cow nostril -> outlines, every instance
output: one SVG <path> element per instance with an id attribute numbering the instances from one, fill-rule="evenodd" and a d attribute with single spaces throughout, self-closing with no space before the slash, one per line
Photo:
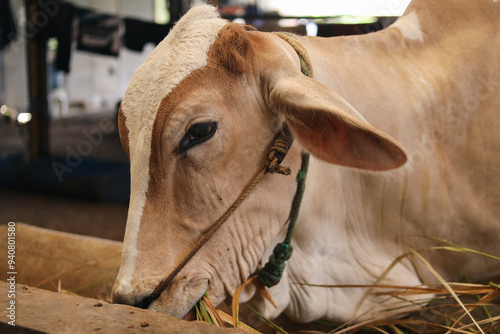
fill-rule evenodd
<path id="1" fill-rule="evenodd" d="M 149 300 L 150 300 L 150 296 L 146 296 L 137 301 L 133 304 L 132 305 L 132 306 L 143 309 L 147 309 L 151 303 Z"/>
<path id="2" fill-rule="evenodd" d="M 112 303 L 117 304 L 122 304 L 129 305 L 140 308 L 146 309 L 150 305 L 146 302 L 150 295 L 142 296 L 137 296 L 136 294 L 132 293 L 125 293 L 113 292 L 112 295 Z"/>
<path id="3" fill-rule="evenodd" d="M 115 293 L 113 293 L 112 296 L 112 303 L 115 304 L 119 304 L 132 305 L 133 303 L 133 299 L 132 301 L 131 296 L 123 294 Z"/>
<path id="4" fill-rule="evenodd" d="M 136 296 L 117 294 L 113 294 L 112 299 L 112 303 L 117 304 L 121 304 L 130 305 L 134 307 L 145 309 L 149 308 L 150 302 L 148 302 L 149 296 L 150 295 L 138 299 L 134 297 Z"/>
<path id="5" fill-rule="evenodd" d="M 113 289 L 111 295 L 112 303 L 117 304 L 123 304 L 128 305 L 139 308 L 145 309 L 149 308 L 150 304 L 157 298 L 154 298 L 149 287 L 140 286 L 136 286 L 132 289 L 129 287 L 122 288 L 120 285 L 116 284 Z"/>

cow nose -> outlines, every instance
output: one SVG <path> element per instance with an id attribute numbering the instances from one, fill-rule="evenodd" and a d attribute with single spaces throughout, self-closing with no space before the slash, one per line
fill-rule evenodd
<path id="1" fill-rule="evenodd" d="M 120 304 L 133 305 L 136 303 L 135 299 L 132 293 L 124 293 L 115 289 L 113 289 L 112 294 L 112 303 L 116 304 Z"/>
<path id="2" fill-rule="evenodd" d="M 112 291 L 112 303 L 117 304 L 123 304 L 145 309 L 149 306 L 145 302 L 148 295 L 143 295 L 135 293 L 135 291 L 125 291 L 121 289 L 116 284 Z"/>

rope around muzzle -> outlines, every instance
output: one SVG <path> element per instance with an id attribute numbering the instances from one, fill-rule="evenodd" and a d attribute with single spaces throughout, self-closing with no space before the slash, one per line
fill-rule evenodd
<path id="1" fill-rule="evenodd" d="M 161 294 L 171 283 L 174 278 L 196 254 L 208 240 L 210 240 L 223 224 L 248 196 L 257 185 L 263 177 L 269 173 L 276 173 L 284 175 L 291 175 L 291 169 L 280 165 L 284 159 L 293 143 L 294 138 L 285 122 L 283 128 L 274 140 L 267 157 L 265 166 L 246 187 L 237 199 L 217 221 L 215 224 L 210 227 L 183 259 L 167 277 L 159 283 L 152 293 L 141 301 L 137 306 L 143 308 L 148 308 L 153 301 L 159 298 Z M 289 225 L 285 239 L 282 243 L 278 243 L 275 247 L 269 259 L 268 263 L 260 270 L 258 280 L 263 285 L 268 287 L 278 284 L 281 278 L 285 267 L 285 263 L 291 256 L 293 249 L 291 242 L 305 188 L 305 181 L 307 173 L 309 158 L 309 153 L 303 151 L 301 169 L 297 175 L 297 190 L 293 200 L 290 215 L 287 221 Z M 284 32 L 274 33 L 290 44 L 298 54 L 300 60 L 302 73 L 310 77 L 314 76 L 310 60 L 307 52 L 294 35 Z"/>

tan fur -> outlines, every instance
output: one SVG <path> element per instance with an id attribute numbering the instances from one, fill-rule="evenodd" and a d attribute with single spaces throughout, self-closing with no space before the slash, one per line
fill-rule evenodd
<path id="1" fill-rule="evenodd" d="M 215 66 L 222 66 L 231 72 L 238 73 L 245 73 L 248 69 L 248 61 L 246 58 L 248 52 L 251 45 L 248 40 L 246 32 L 243 26 L 232 23 L 233 24 L 228 24 L 221 29 L 216 40 L 209 53 L 209 58 L 216 62 Z"/>
<path id="2" fill-rule="evenodd" d="M 123 113 L 122 111 L 122 107 L 120 105 L 118 116 L 118 126 L 120 135 L 120 139 L 122 146 L 124 149 L 127 155 L 130 159 L 130 150 L 128 140 L 129 136 L 129 132 L 127 127 L 126 124 L 126 117 Z"/>

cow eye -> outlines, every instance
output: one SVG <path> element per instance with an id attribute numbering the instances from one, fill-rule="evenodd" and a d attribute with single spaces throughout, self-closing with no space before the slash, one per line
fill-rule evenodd
<path id="1" fill-rule="evenodd" d="M 191 148 L 204 142 L 210 139 L 215 133 L 217 129 L 217 122 L 206 122 L 194 124 L 187 130 L 179 145 L 179 152 L 184 152 Z"/>

